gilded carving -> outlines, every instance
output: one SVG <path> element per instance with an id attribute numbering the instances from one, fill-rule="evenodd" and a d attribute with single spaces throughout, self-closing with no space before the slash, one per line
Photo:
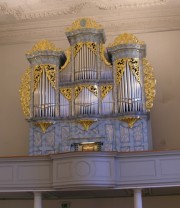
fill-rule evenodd
<path id="1" fill-rule="evenodd" d="M 35 126 L 41 129 L 43 133 L 45 133 L 49 127 L 53 125 L 55 123 L 51 122 L 41 121 L 42 122 L 38 122 L 34 123 Z"/>
<path id="2" fill-rule="evenodd" d="M 35 66 L 34 71 L 34 91 L 36 90 L 40 81 L 42 73 L 43 73 L 43 71 L 45 72 L 47 77 L 53 88 L 56 88 L 56 74 L 55 65 L 46 64 L 43 64 Z"/>
<path id="3" fill-rule="evenodd" d="M 97 121 L 97 120 L 83 119 L 79 120 L 76 121 L 76 122 L 82 125 L 85 131 L 88 131 L 91 125 Z"/>
<path id="4" fill-rule="evenodd" d="M 141 119 L 140 117 L 124 117 L 120 118 L 120 120 L 126 123 L 127 123 L 129 128 L 132 128 L 137 121 Z"/>
<path id="5" fill-rule="evenodd" d="M 136 79 L 140 84 L 140 78 L 139 63 L 139 59 L 137 58 L 121 58 L 123 59 L 119 59 L 115 61 L 116 73 L 116 82 L 119 83 L 120 83 L 122 77 L 125 69 L 126 64 L 127 62 L 133 74 L 136 78 Z"/>
<path id="6" fill-rule="evenodd" d="M 81 93 L 79 92 L 83 92 L 82 91 L 85 87 L 96 96 L 98 96 L 98 89 L 97 85 L 78 85 L 80 86 L 76 86 L 75 89 L 75 98 Z"/>
<path id="7" fill-rule="evenodd" d="M 65 53 L 66 57 L 67 58 L 65 63 L 64 64 L 61 68 L 60 71 L 64 70 L 70 62 L 71 60 L 71 47 L 69 47 L 66 51 Z"/>
<path id="8" fill-rule="evenodd" d="M 83 46 L 84 45 L 88 46 L 86 47 L 88 48 L 94 53 L 97 55 L 97 47 L 96 43 L 92 42 L 81 42 L 77 43 L 74 47 L 74 58 L 76 56 Z"/>
<path id="9" fill-rule="evenodd" d="M 61 49 L 55 47 L 55 46 L 56 45 L 51 42 L 47 40 L 43 40 L 39 41 L 38 43 L 36 43 L 32 49 L 33 50 L 28 51 L 27 54 L 32 54 L 38 51 L 44 51 L 48 50 L 55 51 L 61 51 Z"/>
<path id="10" fill-rule="evenodd" d="M 81 93 L 84 88 L 84 86 L 76 86 L 75 89 L 75 98 Z"/>
<path id="11" fill-rule="evenodd" d="M 140 78 L 139 63 L 139 58 L 128 58 L 128 63 L 130 68 L 132 72 L 136 78 L 136 79 L 140 84 Z"/>
<path id="12" fill-rule="evenodd" d="M 30 115 L 30 91 L 31 75 L 31 68 L 27 68 L 23 76 L 22 77 L 20 91 L 19 89 L 21 104 L 23 111 L 24 114 L 27 119 Z"/>
<path id="13" fill-rule="evenodd" d="M 39 83 L 43 70 L 43 69 L 40 65 L 37 65 L 36 67 L 35 65 L 34 72 L 33 76 L 34 74 L 34 92 L 37 88 Z"/>
<path id="14" fill-rule="evenodd" d="M 151 66 L 146 58 L 144 58 L 143 61 L 144 78 L 145 98 L 146 96 L 146 107 L 147 111 L 151 111 L 149 110 L 153 107 L 153 103 L 155 96 L 156 92 L 155 89 L 156 81 L 154 77 L 153 70 L 152 66 Z"/>
<path id="15" fill-rule="evenodd" d="M 117 38 L 116 37 L 113 43 L 108 46 L 111 47 L 112 47 L 123 44 L 138 44 L 142 45 L 145 43 L 142 41 L 138 40 L 136 36 L 132 34 L 128 33 L 122 33 L 124 34 L 120 34 Z"/>
<path id="16" fill-rule="evenodd" d="M 93 42 L 86 42 L 86 46 L 93 52 L 97 55 L 97 44 Z"/>
<path id="17" fill-rule="evenodd" d="M 104 99 L 106 96 L 112 89 L 113 88 L 112 85 L 105 85 L 101 86 L 101 99 Z"/>
<path id="18" fill-rule="evenodd" d="M 56 89 L 56 70 L 54 65 L 44 65 L 45 71 L 46 71 L 46 75 L 53 88 Z"/>
<path id="19" fill-rule="evenodd" d="M 66 99 L 71 100 L 72 98 L 72 89 L 70 88 L 61 88 L 60 91 Z"/>
<path id="20" fill-rule="evenodd" d="M 83 42 L 81 42 L 77 43 L 74 47 L 74 58 L 76 56 L 81 49 L 84 44 Z"/>
<path id="21" fill-rule="evenodd" d="M 119 83 L 120 83 L 122 77 L 125 69 L 126 59 L 119 59 L 115 61 L 116 73 L 116 82 Z"/>
<path id="22" fill-rule="evenodd" d="M 66 32 L 73 32 L 71 31 L 87 28 L 102 29 L 102 26 L 95 21 L 95 20 L 88 18 L 81 18 L 79 19 L 78 19 L 72 23 L 71 27 L 68 27 L 66 30 Z"/>
<path id="23" fill-rule="evenodd" d="M 105 48 L 102 43 L 101 45 L 100 43 L 100 57 L 101 59 L 107 66 L 112 67 L 111 63 L 109 62 L 108 61 L 105 57 L 104 53 L 105 55 Z"/>
<path id="24" fill-rule="evenodd" d="M 96 96 L 98 96 L 98 89 L 97 85 L 90 85 L 85 87 Z"/>

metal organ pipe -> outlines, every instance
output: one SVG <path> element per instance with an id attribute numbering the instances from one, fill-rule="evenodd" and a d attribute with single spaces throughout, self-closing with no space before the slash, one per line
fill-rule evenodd
<path id="1" fill-rule="evenodd" d="M 51 85 L 51 84 L 46 75 L 46 74 L 45 70 L 42 70 L 42 73 L 37 87 L 35 91 L 34 92 L 34 117 L 54 117 L 55 115 L 55 90 Z"/>
<path id="2" fill-rule="evenodd" d="M 127 61 L 125 69 L 120 82 L 118 89 L 118 108 L 120 113 L 125 112 L 131 112 L 142 111 L 142 93 L 141 86 L 132 72 Z"/>

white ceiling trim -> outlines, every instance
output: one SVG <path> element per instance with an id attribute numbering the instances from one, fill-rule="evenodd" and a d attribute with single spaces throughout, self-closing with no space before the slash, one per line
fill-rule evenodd
<path id="1" fill-rule="evenodd" d="M 40 18 L 45 17 L 49 17 L 67 14 L 77 14 L 82 11 L 85 7 L 89 7 L 93 6 L 101 10 L 115 10 L 125 8 L 129 8 L 150 7 L 155 6 L 162 5 L 167 3 L 167 0 L 110 0 L 112 1 L 106 0 L 72 0 L 74 1 L 66 0 L 60 0 L 62 1 L 54 0 L 50 0 L 52 1 L 47 0 L 41 1 L 43 0 L 15 0 L 17 1 L 9 0 L 0 0 L 0 14 L 3 15 L 11 15 L 17 20 L 26 20 Z"/>

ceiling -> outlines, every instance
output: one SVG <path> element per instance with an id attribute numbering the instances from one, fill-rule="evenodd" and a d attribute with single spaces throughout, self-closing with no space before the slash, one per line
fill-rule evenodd
<path id="1" fill-rule="evenodd" d="M 97 0 L 50 0 L 0 0 L 0 45 L 7 44 L 12 44 L 34 42 L 40 39 L 45 39 L 61 41 L 66 41 L 65 31 L 66 27 L 70 26 L 75 19 L 85 17 L 90 17 L 94 19 L 104 27 L 107 38 L 112 37 L 113 38 L 123 32 L 142 33 L 175 30 L 180 30 L 180 0 Z"/>

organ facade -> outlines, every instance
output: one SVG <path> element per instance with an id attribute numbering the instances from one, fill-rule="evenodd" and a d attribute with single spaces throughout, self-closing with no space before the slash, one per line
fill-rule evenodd
<path id="1" fill-rule="evenodd" d="M 150 150 L 152 148 L 150 120 L 150 113 L 155 95 L 155 80 L 152 67 L 149 63 L 146 57 L 146 46 L 144 42 L 138 40 L 134 35 L 126 33 L 119 35 L 109 47 L 105 47 L 105 35 L 102 26 L 91 19 L 87 18 L 81 18 L 72 23 L 71 27 L 67 28 L 66 33 L 70 46 L 65 52 L 57 47 L 52 43 L 46 40 L 41 41 L 36 44 L 31 51 L 27 52 L 26 56 L 31 66 L 25 72 L 23 76 L 20 90 L 21 102 L 24 114 L 30 126 L 29 147 L 29 155 L 42 155 L 74 151 L 117 151 L 122 152 Z"/>

